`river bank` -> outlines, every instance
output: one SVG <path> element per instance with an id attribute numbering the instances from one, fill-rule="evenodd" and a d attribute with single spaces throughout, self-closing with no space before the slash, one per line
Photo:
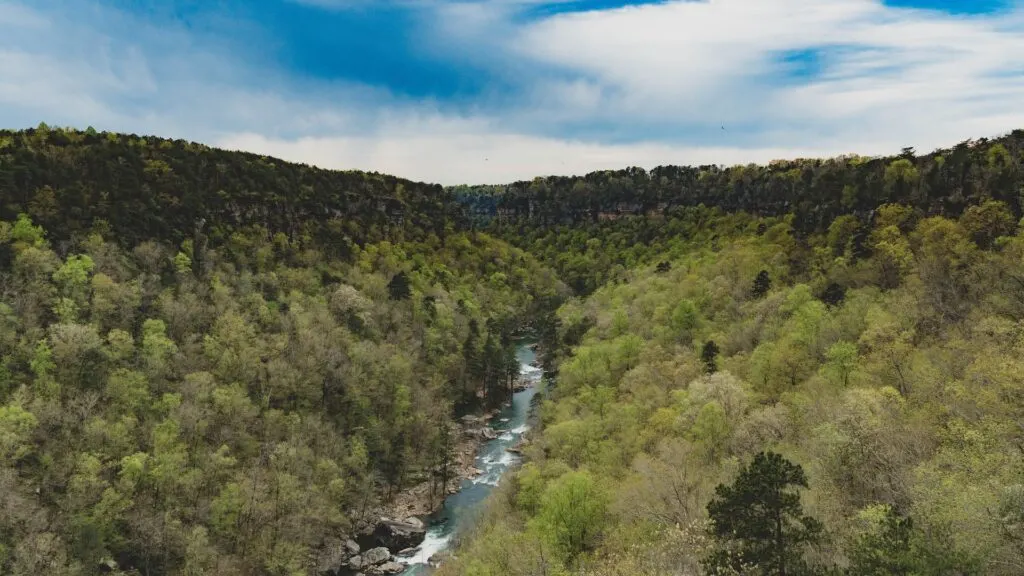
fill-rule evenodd
<path id="1" fill-rule="evenodd" d="M 475 512 L 509 469 L 520 461 L 519 449 L 532 422 L 530 417 L 537 386 L 541 380 L 541 370 L 538 366 L 535 345 L 526 342 L 516 349 L 521 370 L 514 386 L 511 402 L 498 409 L 478 415 L 466 415 L 451 424 L 451 436 L 455 442 L 450 470 L 451 477 L 443 490 L 430 478 L 395 494 L 389 502 L 366 510 L 356 522 L 354 534 L 348 540 L 330 542 L 320 555 L 318 573 L 324 576 L 352 576 L 402 573 L 406 576 L 425 574 L 442 558 L 456 534 L 469 523 Z"/>

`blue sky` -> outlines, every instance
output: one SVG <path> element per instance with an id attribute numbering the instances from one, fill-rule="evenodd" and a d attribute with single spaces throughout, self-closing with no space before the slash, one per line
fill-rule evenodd
<path id="1" fill-rule="evenodd" d="M 0 126 L 25 128 L 40 122 L 179 137 L 331 167 L 376 170 L 439 183 L 492 182 L 637 165 L 765 162 L 780 157 L 892 153 L 907 145 L 926 151 L 973 137 L 998 135 L 1024 125 L 1024 6 L 1017 0 L 727 0 L 636 2 L 615 0 L 0 0 Z"/>

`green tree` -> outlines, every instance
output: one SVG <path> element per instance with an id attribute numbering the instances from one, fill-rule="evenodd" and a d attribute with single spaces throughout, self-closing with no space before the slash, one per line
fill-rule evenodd
<path id="1" fill-rule="evenodd" d="M 733 569 L 738 570 L 745 566 L 756 566 L 759 574 L 777 576 L 802 573 L 806 568 L 802 555 L 804 548 L 821 540 L 823 527 L 817 520 L 804 514 L 796 488 L 808 488 L 807 480 L 802 467 L 773 452 L 762 452 L 748 465 L 743 467 L 733 485 L 719 485 L 715 491 L 715 496 L 707 507 L 711 523 L 710 533 L 720 545 L 705 559 L 705 566 L 712 573 Z"/>
<path id="2" fill-rule="evenodd" d="M 566 561 L 570 562 L 579 554 L 593 548 L 602 532 L 606 523 L 608 502 L 607 495 L 598 485 L 594 477 L 586 469 L 567 473 L 550 483 L 545 490 L 541 498 L 539 509 L 534 525 L 544 539 L 557 549 Z"/>
<path id="3" fill-rule="evenodd" d="M 850 566 L 846 572 L 852 576 L 909 576 L 919 574 L 918 564 L 913 557 L 911 540 L 914 528 L 912 520 L 908 517 L 902 517 L 888 506 L 871 507 L 862 514 L 872 525 L 856 536 L 849 552 Z"/>
<path id="4" fill-rule="evenodd" d="M 1011 235 L 1016 227 L 1016 223 L 1008 206 L 1003 202 L 989 200 L 979 205 L 967 207 L 960 219 L 960 223 L 976 244 L 983 249 L 990 249 L 998 237 Z"/>

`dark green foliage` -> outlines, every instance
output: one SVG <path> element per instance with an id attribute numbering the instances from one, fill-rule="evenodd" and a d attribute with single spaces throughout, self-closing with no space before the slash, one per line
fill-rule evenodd
<path id="1" fill-rule="evenodd" d="M 0 152 L 0 220 L 11 220 L 24 211 L 50 232 L 53 241 L 86 234 L 98 220 L 106 221 L 119 243 L 131 247 L 151 238 L 175 244 L 193 236 L 196 223 L 205 218 L 207 235 L 214 244 L 227 240 L 235 230 L 248 226 L 263 226 L 271 236 L 279 231 L 292 238 L 305 237 L 318 241 L 335 256 L 345 256 L 349 245 L 386 240 L 422 239 L 432 234 L 442 239 L 450 227 L 461 227 L 462 217 L 449 192 L 436 185 L 423 184 L 374 173 L 330 171 L 253 154 L 220 150 L 196 143 L 144 136 L 50 128 L 21 131 L 0 131 L 0 142 L 7 144 Z"/>
<path id="2" fill-rule="evenodd" d="M 717 371 L 717 357 L 720 351 L 719 347 L 713 340 L 709 340 L 703 345 L 701 352 L 701 359 L 703 363 L 705 372 L 711 374 Z"/>
<path id="3" fill-rule="evenodd" d="M 911 542 L 914 531 L 912 519 L 902 517 L 889 507 L 878 531 L 865 533 L 858 537 L 849 555 L 851 565 L 847 572 L 852 576 L 909 576 L 917 573 L 915 560 L 912 556 Z"/>
<path id="4" fill-rule="evenodd" d="M 771 287 L 771 280 L 769 274 L 766 270 L 761 270 L 758 274 L 753 283 L 751 294 L 753 298 L 758 299 L 767 294 Z"/>
<path id="5" fill-rule="evenodd" d="M 821 300 L 830 306 L 835 307 L 842 303 L 845 297 L 845 293 L 846 289 L 842 286 L 832 281 L 826 288 L 821 296 Z"/>
<path id="6" fill-rule="evenodd" d="M 387 286 L 390 298 L 393 300 L 407 300 L 411 295 L 411 293 L 408 276 L 404 271 L 400 271 L 392 277 Z"/>
<path id="7" fill-rule="evenodd" d="M 851 566 L 845 571 L 848 576 L 915 576 L 919 575 L 964 576 L 981 573 L 977 560 L 956 551 L 947 535 L 935 530 L 930 534 L 926 534 L 916 526 L 911 518 L 902 516 L 891 507 L 887 506 L 878 525 L 856 536 L 848 554 Z"/>
<path id="8" fill-rule="evenodd" d="M 804 159 L 773 162 L 766 166 L 660 166 L 649 171 L 634 167 L 621 170 L 596 172 L 578 177 L 554 176 L 513 183 L 506 186 L 462 187 L 451 189 L 468 208 L 472 217 L 485 223 L 495 218 L 507 223 L 528 219 L 537 225 L 581 224 L 600 220 L 667 212 L 675 207 L 707 205 L 730 211 L 743 211 L 764 216 L 794 214 L 796 229 L 800 234 L 823 230 L 841 213 L 866 213 L 887 202 L 915 205 L 930 214 L 959 215 L 967 205 L 989 198 L 1006 202 L 1014 214 L 1021 215 L 1018 192 L 1024 180 L 1020 154 L 1024 148 L 1024 131 L 1019 130 L 1000 138 L 963 142 L 952 148 L 917 157 L 910 149 L 894 157 L 869 158 L 854 156 L 825 159 Z"/>
<path id="9" fill-rule="evenodd" d="M 839 215 L 848 215 L 856 222 L 869 223 L 876 208 L 885 203 L 902 203 L 916 208 L 922 215 L 958 216 L 969 206 L 989 200 L 1001 201 L 1011 217 L 1021 217 L 1020 190 L 1024 184 L 1024 130 L 993 140 L 968 141 L 927 155 L 868 158 L 856 156 L 771 162 L 768 166 L 700 167 L 661 166 L 648 172 L 639 168 L 597 172 L 579 177 L 547 177 L 500 186 L 456 187 L 448 189 L 465 208 L 475 225 L 533 253 L 558 271 L 562 279 L 578 294 L 587 295 L 603 284 L 620 279 L 625 269 L 681 252 L 681 247 L 710 247 L 740 232 L 763 236 L 773 225 L 759 218 L 788 218 L 794 239 L 802 243 L 815 233 L 823 233 Z M 869 225 L 853 228 L 841 247 L 854 262 L 870 255 L 867 236 Z M 744 231 L 740 219 L 712 224 L 723 214 L 746 214 L 753 227 Z M 790 265 L 794 273 L 809 262 L 809 253 L 795 253 Z M 1006 219 L 990 209 L 978 221 L 1006 223 Z M 994 239 L 981 226 L 977 240 L 984 244 Z"/>
<path id="10" fill-rule="evenodd" d="M 749 465 L 743 467 L 732 486 L 720 485 L 716 488 L 714 498 L 707 507 L 712 524 L 711 534 L 721 544 L 708 558 L 705 565 L 712 574 L 727 569 L 740 570 L 744 567 L 756 567 L 757 573 L 767 576 L 782 576 L 805 573 L 806 567 L 802 559 L 804 548 L 820 541 L 823 528 L 817 520 L 803 514 L 799 493 L 793 489 L 809 487 L 802 467 L 773 452 L 763 452 L 756 455 Z"/>

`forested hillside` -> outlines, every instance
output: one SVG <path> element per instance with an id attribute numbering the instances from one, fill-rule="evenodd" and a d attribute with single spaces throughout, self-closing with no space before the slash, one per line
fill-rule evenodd
<path id="1" fill-rule="evenodd" d="M 801 242 L 791 217 L 710 216 L 705 225 L 730 230 L 730 238 L 693 247 L 665 261 L 624 272 L 622 280 L 565 305 L 559 312 L 561 349 L 557 383 L 540 413 L 544 428 L 527 450 L 528 463 L 502 487 L 480 525 L 442 574 L 461 575 L 905 574 L 936 575 L 1024 573 L 1024 362 L 1024 234 L 1008 205 L 987 199 L 953 220 L 894 203 L 878 206 L 868 224 L 846 215 Z"/>
<path id="2" fill-rule="evenodd" d="M 442 189 L 375 175 L 329 172 L 169 140 L 45 129 L 2 136 L 0 248 L 0 573 L 20 575 L 157 574 L 318 574 L 338 567 L 334 549 L 379 513 L 378 507 L 405 487 L 427 482 L 435 502 L 443 498 L 459 430 L 451 425 L 455 411 L 494 407 L 510 397 L 511 377 L 519 371 L 512 339 L 536 310 L 564 296 L 564 286 L 531 256 L 483 234 L 452 229 Z"/>
<path id="3" fill-rule="evenodd" d="M 433 501 L 446 493 L 457 438 L 456 415 L 498 407 L 513 393 L 515 336 L 532 329 L 551 380 L 541 394 L 538 431 L 524 448 L 525 467 L 504 480 L 439 576 L 802 574 L 1012 575 L 1024 572 L 1024 230 L 1020 225 L 1024 175 L 1024 131 L 918 156 L 781 161 L 765 166 L 635 169 L 490 187 L 444 189 L 376 174 L 328 171 L 186 142 L 43 126 L 0 136 L 0 573 L 19 575 L 327 575 L 349 573 L 343 541 L 376 521 L 392 497 L 426 485 Z"/>
<path id="4" fill-rule="evenodd" d="M 246 153 L 225 151 L 190 142 L 153 137 L 47 127 L 45 123 L 36 129 L 14 132 L 0 130 L 0 219 L 12 220 L 20 213 L 27 213 L 57 241 L 88 233 L 99 219 L 107 223 L 118 241 L 128 246 L 153 238 L 175 243 L 192 237 L 198 227 L 214 241 L 226 241 L 237 227 L 257 225 L 273 233 L 314 240 L 332 255 L 348 256 L 352 245 L 383 241 L 421 240 L 432 234 L 440 238 L 460 225 L 459 213 L 443 188 L 378 174 L 329 171 Z"/>
<path id="5" fill-rule="evenodd" d="M 1015 216 L 1021 216 L 1021 196 L 1024 185 L 1024 130 L 1017 130 L 1004 137 L 963 142 L 954 147 L 919 156 L 910 148 L 895 157 L 868 158 L 854 155 L 829 159 L 780 160 L 765 166 L 661 166 L 648 171 L 639 168 L 591 173 L 582 177 L 547 177 L 501 186 L 451 187 L 451 191 L 468 210 L 473 224 L 535 254 L 557 269 L 563 279 L 579 293 L 588 293 L 637 263 L 645 263 L 699 236 L 699 244 L 730 234 L 729 227 L 718 225 L 701 206 L 726 213 L 741 212 L 762 216 L 793 216 L 791 223 L 796 238 L 802 242 L 809 234 L 823 233 L 838 216 L 851 215 L 868 224 L 876 207 L 889 202 L 912 206 L 930 215 L 958 217 L 967 206 L 989 199 L 1004 201 Z"/>

